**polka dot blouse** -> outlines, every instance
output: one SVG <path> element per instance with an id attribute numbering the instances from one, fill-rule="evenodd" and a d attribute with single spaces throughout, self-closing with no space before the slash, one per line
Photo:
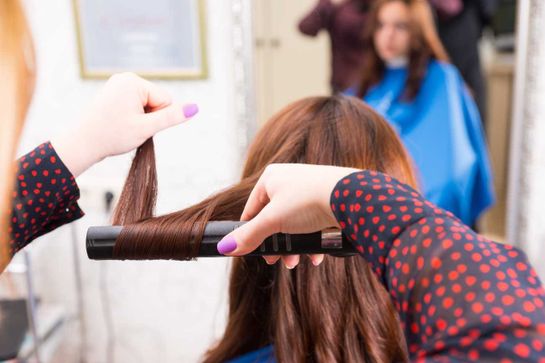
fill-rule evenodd
<path id="1" fill-rule="evenodd" d="M 511 246 L 492 242 L 477 234 L 449 213 L 434 206 L 411 188 L 384 174 L 368 171 L 354 173 L 339 182 L 331 195 L 331 207 L 344 232 L 371 266 L 389 292 L 401 319 L 411 360 L 419 362 L 487 361 L 502 362 L 545 362 L 545 291 L 535 272 L 522 251 Z"/>
<path id="2" fill-rule="evenodd" d="M 83 213 L 77 204 L 79 197 L 79 191 L 74 177 L 60 159 L 49 142 L 41 145 L 28 154 L 20 158 L 18 162 L 18 170 L 16 176 L 16 185 L 14 190 L 10 225 L 9 232 L 11 237 L 10 248 L 12 255 L 36 238 L 65 224 L 73 221 L 83 216 Z"/>

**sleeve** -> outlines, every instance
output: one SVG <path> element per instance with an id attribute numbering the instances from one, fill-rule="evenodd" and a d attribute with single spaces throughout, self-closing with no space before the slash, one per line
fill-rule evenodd
<path id="1" fill-rule="evenodd" d="M 430 0 L 430 3 L 437 12 L 438 16 L 443 20 L 447 20 L 452 18 L 458 15 L 463 11 L 464 7 L 463 0 Z"/>
<path id="2" fill-rule="evenodd" d="M 339 8 L 336 17 L 338 17 L 335 25 L 345 42 L 351 42 L 357 45 L 363 46 L 365 41 L 364 37 L 368 16 L 368 11 L 362 11 L 358 10 L 357 5 L 353 5 L 348 7 Z"/>
<path id="3" fill-rule="evenodd" d="M 15 253 L 36 238 L 65 224 L 81 218 L 84 214 L 77 204 L 79 197 L 79 190 L 74 177 L 60 159 L 51 144 L 47 142 L 39 146 L 31 152 L 18 160 L 18 167 L 11 211 L 9 232 L 11 237 L 10 242 L 11 255 Z"/>
<path id="4" fill-rule="evenodd" d="M 334 11 L 334 6 L 330 0 L 319 0 L 318 4 L 299 22 L 299 28 L 300 32 L 306 35 L 312 36 L 316 36 L 320 30 L 328 28 Z"/>
<path id="5" fill-rule="evenodd" d="M 482 20 L 484 24 L 489 24 L 497 11 L 500 3 L 499 0 L 477 0 L 477 5 L 479 9 L 479 13 Z"/>
<path id="6" fill-rule="evenodd" d="M 411 360 L 420 362 L 459 361 L 475 361 L 530 362 L 544 362 L 545 329 L 544 288 L 523 252 L 514 247 L 487 240 L 464 225 L 450 213 L 442 210 L 422 198 L 416 191 L 386 175 L 371 171 L 362 171 L 350 175 L 338 182 L 331 196 L 331 207 L 343 231 L 370 265 L 390 294 L 403 326 Z"/>

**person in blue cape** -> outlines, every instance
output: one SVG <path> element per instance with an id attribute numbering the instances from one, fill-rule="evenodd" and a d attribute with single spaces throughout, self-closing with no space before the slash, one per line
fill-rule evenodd
<path id="1" fill-rule="evenodd" d="M 426 1 L 385 0 L 376 2 L 367 33 L 368 50 L 363 77 L 358 86 L 345 92 L 360 97 L 389 121 L 399 134 L 413 160 L 419 176 L 420 187 L 425 197 L 437 205 L 451 212 L 465 223 L 474 226 L 482 212 L 492 205 L 495 200 L 490 162 L 479 113 L 470 92 L 455 67 L 448 62 L 448 56 L 441 43 L 434 27 L 432 13 Z"/>

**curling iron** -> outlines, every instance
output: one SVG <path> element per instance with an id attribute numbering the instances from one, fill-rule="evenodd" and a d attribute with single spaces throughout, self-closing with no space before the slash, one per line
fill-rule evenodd
<path id="1" fill-rule="evenodd" d="M 265 239 L 259 247 L 245 256 L 257 256 L 303 254 L 328 254 L 339 257 L 351 256 L 356 254 L 354 247 L 339 230 L 328 230 L 307 234 L 291 234 L 277 233 Z M 122 226 L 89 227 L 86 238 L 86 246 L 88 257 L 94 260 L 114 260 L 113 252 L 117 237 L 122 230 Z M 246 222 L 237 221 L 209 221 L 206 226 L 197 257 L 226 257 L 217 251 L 217 243 L 224 237 Z"/>

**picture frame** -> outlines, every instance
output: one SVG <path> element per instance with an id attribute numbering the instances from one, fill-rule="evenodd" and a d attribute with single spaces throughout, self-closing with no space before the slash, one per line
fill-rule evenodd
<path id="1" fill-rule="evenodd" d="M 134 72 L 145 78 L 158 79 L 203 79 L 208 77 L 206 43 L 205 0 L 155 0 L 151 2 L 143 0 L 73 0 L 81 77 L 85 79 L 103 79 L 120 72 Z"/>

